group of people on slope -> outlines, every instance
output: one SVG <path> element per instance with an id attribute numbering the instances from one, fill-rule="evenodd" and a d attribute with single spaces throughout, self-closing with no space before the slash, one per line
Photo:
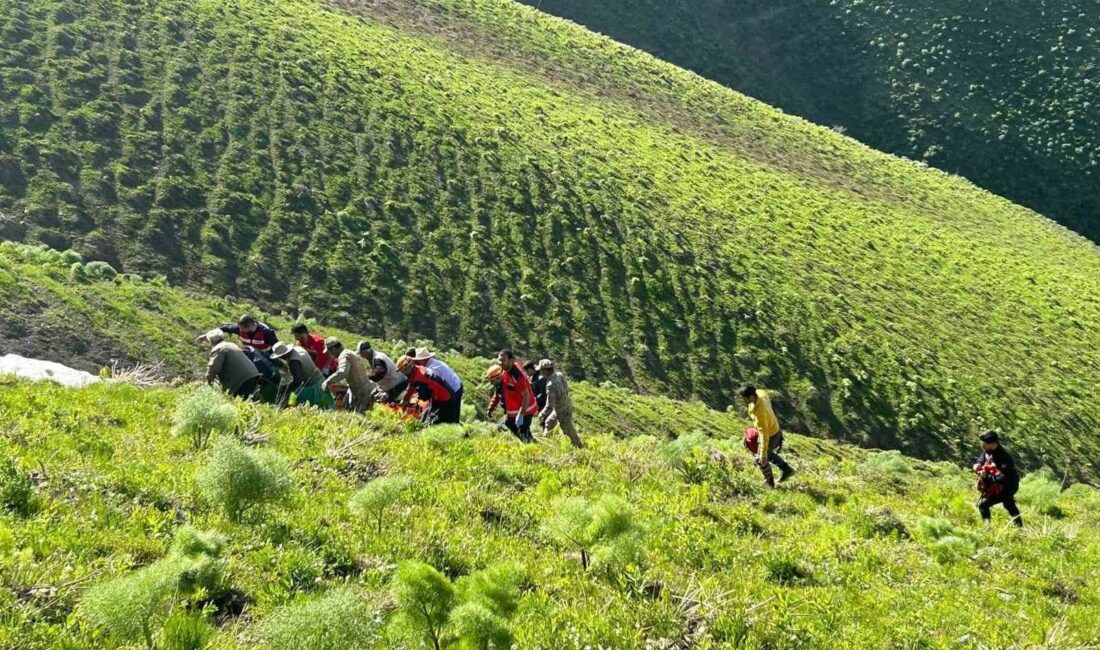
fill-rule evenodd
<path id="1" fill-rule="evenodd" d="M 351 351 L 337 337 L 322 338 L 300 322 L 292 328 L 294 343 L 280 342 L 274 329 L 247 314 L 234 323 L 225 324 L 196 338 L 211 344 L 206 382 L 218 382 L 229 395 L 284 405 L 312 405 L 323 409 L 338 408 L 364 413 L 375 404 L 385 404 L 404 414 L 411 415 L 426 424 L 459 423 L 465 386 L 456 372 L 426 348 L 411 348 L 396 361 L 363 340 Z M 503 350 L 485 376 L 494 388 L 488 411 L 490 419 L 501 404 L 505 412 L 504 426 L 522 441 L 532 443 L 531 420 L 538 416 L 546 433 L 559 426 L 575 447 L 583 446 L 573 424 L 573 409 L 565 377 L 548 358 L 521 367 L 511 350 Z M 237 335 L 242 345 L 226 340 L 227 335 Z"/>
<path id="2" fill-rule="evenodd" d="M 980 497 L 977 506 L 983 520 L 991 522 L 993 507 L 999 504 L 1004 506 L 1017 528 L 1023 525 L 1020 511 L 1014 499 L 1020 485 L 1020 478 L 1014 459 L 1004 448 L 997 433 L 991 430 L 980 434 L 981 452 L 972 467 L 978 478 L 977 486 Z M 768 392 L 747 384 L 738 391 L 754 425 L 745 432 L 744 445 L 754 455 L 768 485 L 774 487 L 776 483 L 772 465 L 780 469 L 779 483 L 785 481 L 795 474 L 795 470 L 777 453 L 783 448 L 783 434 L 772 406 Z"/>
<path id="3" fill-rule="evenodd" d="M 388 404 L 413 413 L 425 424 L 460 422 L 463 384 L 456 372 L 425 348 L 410 349 L 396 362 L 384 353 L 373 349 L 370 343 L 360 342 L 355 351 L 345 349 L 340 339 L 319 337 L 302 324 L 293 326 L 294 345 L 279 342 L 275 330 L 247 314 L 234 323 L 224 325 L 199 337 L 212 345 L 206 381 L 218 380 L 228 394 L 248 399 L 264 393 L 264 385 L 280 387 L 293 403 L 333 408 L 338 394 L 345 408 L 362 413 L 376 403 Z M 535 442 L 531 430 L 533 420 L 538 417 L 546 433 L 559 427 L 575 447 L 584 447 L 573 423 L 573 408 L 566 379 L 549 358 L 521 365 L 512 351 L 504 349 L 483 377 L 494 387 L 486 413 L 491 419 L 498 407 L 504 408 L 504 426 L 523 442 Z M 753 426 L 745 432 L 744 445 L 754 456 L 768 486 L 776 486 L 773 465 L 780 469 L 779 483 L 788 480 L 797 471 L 779 455 L 785 440 L 768 392 L 747 384 L 738 391 Z M 1021 481 L 1013 458 L 1001 445 L 997 432 L 987 431 L 980 436 L 982 451 L 972 467 L 978 476 L 979 508 L 983 520 L 990 520 L 993 506 L 1003 504 L 1017 527 L 1024 525 L 1014 498 Z M 238 335 L 243 348 L 225 340 L 226 335 Z M 280 382 L 280 371 L 289 377 L 289 382 Z M 270 401 L 282 403 L 278 393 Z"/>

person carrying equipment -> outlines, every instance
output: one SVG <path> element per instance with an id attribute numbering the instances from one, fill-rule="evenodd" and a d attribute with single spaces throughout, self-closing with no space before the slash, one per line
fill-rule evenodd
<path id="1" fill-rule="evenodd" d="M 221 329 L 213 329 L 200 338 L 211 343 L 206 380 L 208 384 L 218 380 L 223 390 L 231 396 L 246 399 L 252 399 L 257 390 L 261 375 L 253 363 L 236 344 L 224 340 L 225 334 Z"/>
<path id="2" fill-rule="evenodd" d="M 398 361 L 397 366 L 402 373 L 408 373 L 407 387 L 400 405 L 407 407 L 414 405 L 413 399 L 414 395 L 420 402 L 421 413 L 420 420 L 423 424 L 428 425 L 459 422 L 458 412 L 453 407 L 454 393 L 441 376 L 428 366 L 418 364 L 413 356 L 405 355 Z"/>
<path id="3" fill-rule="evenodd" d="M 495 387 L 487 409 L 487 417 L 491 419 L 498 405 L 503 402 L 506 418 L 504 424 L 522 443 L 535 443 L 530 430 L 532 418 L 538 414 L 538 409 L 530 383 L 517 364 L 513 363 L 513 367 L 508 371 L 497 364 L 491 365 L 484 377 Z"/>
<path id="4" fill-rule="evenodd" d="M 417 365 L 431 370 L 434 375 L 444 382 L 453 395 L 447 405 L 447 411 L 441 414 L 442 422 L 451 422 L 456 423 L 461 420 L 461 406 L 464 393 L 463 383 L 455 371 L 448 365 L 434 356 L 436 355 L 425 348 L 409 349 L 406 355 Z"/>
<path id="5" fill-rule="evenodd" d="M 572 445 L 577 448 L 583 448 L 584 444 L 579 437 L 573 423 L 573 407 L 565 377 L 561 372 L 556 372 L 552 361 L 548 359 L 542 359 L 536 366 L 546 388 L 546 403 L 539 413 L 539 417 L 545 432 L 549 433 L 557 426 L 561 427 L 562 431 L 569 439 Z"/>
<path id="6" fill-rule="evenodd" d="M 746 385 L 740 389 L 739 393 L 757 432 L 757 464 L 760 468 L 769 487 L 775 487 L 775 479 L 771 467 L 773 463 L 781 469 L 780 482 L 787 481 L 796 471 L 777 454 L 783 447 L 783 435 L 772 407 L 770 397 L 763 391 L 758 391 L 753 385 Z M 748 434 L 746 436 L 746 446 L 749 446 Z"/>
<path id="7" fill-rule="evenodd" d="M 325 339 L 318 335 L 310 332 L 309 328 L 303 323 L 297 323 L 292 327 L 291 332 L 295 339 L 298 346 L 307 351 L 316 365 L 325 377 L 336 371 L 337 367 L 337 359 L 328 354 L 325 347 Z"/>
<path id="8" fill-rule="evenodd" d="M 284 366 L 291 375 L 291 381 L 286 390 L 288 394 L 294 397 L 295 405 L 308 404 L 326 409 L 331 407 L 334 401 L 331 394 L 326 390 L 322 388 L 324 377 L 307 351 L 299 347 L 292 347 L 280 341 L 272 347 L 272 360 Z"/>
<path id="9" fill-rule="evenodd" d="M 1003 504 L 1016 526 L 1022 528 L 1023 524 L 1020 511 L 1014 498 L 1019 488 L 1020 478 L 1013 457 L 1001 446 L 998 434 L 993 431 L 986 431 L 980 437 L 982 451 L 973 465 L 973 470 L 978 476 L 977 486 L 980 496 L 977 506 L 983 520 L 991 522 L 991 509 L 994 505 Z"/>
<path id="10" fill-rule="evenodd" d="M 258 322 L 252 315 L 246 314 L 240 317 L 236 324 L 226 324 L 219 327 L 220 331 L 226 334 L 238 335 L 242 348 L 250 348 L 262 354 L 266 357 L 270 357 L 271 348 L 279 341 L 275 330 L 262 322 Z M 198 336 L 198 341 L 209 340 L 208 334 Z"/>
<path id="11" fill-rule="evenodd" d="M 374 385 L 369 378 L 369 372 L 362 358 L 356 353 L 345 348 L 339 338 L 331 337 L 325 340 L 326 353 L 336 358 L 337 362 L 337 370 L 325 379 L 322 385 L 322 389 L 328 389 L 330 385 L 339 384 L 346 384 L 348 389 L 347 400 L 348 410 L 364 413 L 372 406 Z"/>
<path id="12" fill-rule="evenodd" d="M 539 370 L 535 361 L 529 360 L 523 366 L 523 370 L 531 383 L 532 387 L 540 413 L 545 409 L 547 398 L 547 379 Z"/>
<path id="13" fill-rule="evenodd" d="M 360 342 L 359 346 L 360 354 L 365 360 L 370 359 L 371 367 L 370 379 L 377 385 L 374 394 L 375 401 L 388 404 L 398 401 L 408 387 L 408 378 L 398 370 L 397 366 L 389 356 L 381 352 L 372 350 L 369 343 Z"/>

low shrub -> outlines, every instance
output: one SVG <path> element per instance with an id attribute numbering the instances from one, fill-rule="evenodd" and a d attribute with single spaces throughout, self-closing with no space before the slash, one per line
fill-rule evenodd
<path id="1" fill-rule="evenodd" d="M 505 650 L 512 647 L 513 636 L 506 620 L 502 617 L 478 602 L 470 602 L 459 606 L 451 613 L 450 622 L 458 636 L 460 648 L 472 650 Z"/>
<path id="2" fill-rule="evenodd" d="M 925 541 L 933 556 L 942 563 L 951 563 L 974 554 L 977 546 L 975 535 L 971 532 L 955 526 L 946 519 L 938 517 L 922 517 L 917 523 L 915 529 L 918 535 Z"/>
<path id="3" fill-rule="evenodd" d="M 867 509 L 858 520 L 858 526 L 862 534 L 866 537 L 893 537 L 901 539 L 909 538 L 910 534 L 908 528 L 890 508 L 883 506 L 875 506 Z"/>
<path id="4" fill-rule="evenodd" d="M 239 521 L 247 510 L 259 505 L 280 501 L 289 495 L 293 486 L 292 468 L 286 459 L 274 451 L 262 449 L 247 449 L 231 437 L 222 437 L 216 441 L 209 461 L 196 477 L 196 483 L 201 497 L 207 502 L 220 508 L 233 521 Z"/>
<path id="5" fill-rule="evenodd" d="M 27 517 L 33 514 L 36 509 L 35 488 L 28 475 L 18 466 L 13 458 L 2 458 L 0 462 L 0 508 L 21 517 Z"/>
<path id="6" fill-rule="evenodd" d="M 211 436 L 217 433 L 228 433 L 236 427 L 238 415 L 237 407 L 219 390 L 212 386 L 203 386 L 184 395 L 177 404 L 173 419 L 172 430 L 174 434 L 190 438 L 193 449 L 197 450 L 205 448 Z"/>
<path id="7" fill-rule="evenodd" d="M 558 542 L 575 548 L 580 552 L 582 567 L 587 570 L 593 563 L 612 569 L 641 561 L 643 550 L 640 527 L 635 522 L 632 509 L 626 501 L 615 495 L 605 495 L 594 501 L 578 497 L 565 498 L 559 501 L 555 509 L 555 514 L 546 524 L 547 533 Z"/>
<path id="8" fill-rule="evenodd" d="M 121 641 L 143 640 L 148 647 L 153 647 L 158 622 L 169 613 L 172 603 L 186 598 L 200 588 L 209 587 L 216 583 L 220 574 L 220 564 L 217 560 L 224 547 L 224 542 L 216 535 L 200 532 L 188 527 L 179 530 L 174 543 L 168 554 L 160 561 L 114 579 L 91 587 L 81 599 L 78 609 L 92 626 L 103 630 L 111 637 Z M 186 636 L 182 630 L 175 629 L 168 633 L 178 640 Z"/>
<path id="9" fill-rule="evenodd" d="M 1017 496 L 1019 502 L 1030 506 L 1041 514 L 1054 517 L 1060 517 L 1064 515 L 1059 503 L 1062 494 L 1061 485 L 1048 469 L 1026 475 L 1022 478 Z"/>
<path id="10" fill-rule="evenodd" d="M 420 434 L 425 441 L 432 447 L 441 451 L 446 449 L 461 441 L 465 436 L 465 430 L 463 425 L 459 424 L 443 424 L 429 427 Z"/>
<path id="11" fill-rule="evenodd" d="M 405 622 L 414 630 L 422 634 L 432 645 L 435 650 L 442 648 L 446 625 L 455 603 L 455 589 L 448 578 L 432 566 L 417 561 L 407 561 L 399 564 L 392 583 L 392 591 L 398 607 L 399 618 Z"/>
<path id="12" fill-rule="evenodd" d="M 382 617 L 376 608 L 361 594 L 351 587 L 340 587 L 319 596 L 284 605 L 275 611 L 259 625 L 258 635 L 264 646 L 281 650 L 352 650 L 371 646 L 378 638 Z"/>
<path id="13" fill-rule="evenodd" d="M 93 261 L 85 264 L 85 273 L 90 278 L 104 280 L 112 280 L 118 275 L 118 271 L 108 263 L 103 261 Z"/>
<path id="14" fill-rule="evenodd" d="M 906 476 L 912 473 L 912 469 L 900 452 L 895 450 L 868 453 L 864 461 L 864 466 L 869 469 L 891 476 Z"/>
<path id="15" fill-rule="evenodd" d="M 353 496 L 350 503 L 351 510 L 361 516 L 373 518 L 375 522 L 376 532 L 381 534 L 383 521 L 383 515 L 386 508 L 396 503 L 401 497 L 412 485 L 412 478 L 407 476 L 390 476 L 375 478 Z"/>
<path id="16" fill-rule="evenodd" d="M 213 630 L 203 614 L 178 609 L 167 618 L 162 629 L 158 645 L 158 650 L 203 650 L 213 635 Z"/>
<path id="17" fill-rule="evenodd" d="M 768 558 L 766 566 L 768 578 L 772 581 L 784 585 L 793 585 L 806 584 L 812 581 L 812 572 L 795 560 L 788 557 L 776 555 Z"/>

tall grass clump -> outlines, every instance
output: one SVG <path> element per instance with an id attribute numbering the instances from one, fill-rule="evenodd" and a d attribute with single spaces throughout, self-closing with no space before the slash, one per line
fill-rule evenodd
<path id="1" fill-rule="evenodd" d="M 353 512 L 361 516 L 370 518 L 374 520 L 376 532 L 380 534 L 382 530 L 384 510 L 396 503 L 401 497 L 412 485 L 412 478 L 408 476 L 390 476 L 375 478 L 353 496 L 350 503 L 350 507 Z"/>
<path id="2" fill-rule="evenodd" d="M 1062 492 L 1061 485 L 1048 469 L 1026 475 L 1022 478 L 1017 496 L 1019 502 L 1030 506 L 1041 514 L 1054 517 L 1060 517 L 1064 514 L 1060 504 Z"/>
<path id="3" fill-rule="evenodd" d="M 18 516 L 27 517 L 34 513 L 36 507 L 34 487 L 29 477 L 17 464 L 14 458 L 0 459 L 0 511 L 8 511 Z"/>
<path id="4" fill-rule="evenodd" d="M 582 567 L 586 570 L 594 564 L 609 568 L 616 568 L 640 562 L 643 554 L 640 526 L 635 521 L 633 510 L 625 500 L 615 495 L 605 495 L 594 501 L 579 497 L 571 497 L 560 500 L 555 509 L 555 513 L 546 524 L 546 530 L 555 541 L 574 548 L 580 553 Z"/>
<path id="5" fill-rule="evenodd" d="M 918 537 L 922 539 L 933 556 L 942 563 L 949 564 L 960 560 L 973 554 L 976 549 L 976 539 L 973 533 L 964 529 L 956 527 L 949 520 L 939 517 L 921 517 L 914 528 Z"/>
<path id="6" fill-rule="evenodd" d="M 377 640 L 382 619 L 381 615 L 364 596 L 351 587 L 339 587 L 319 596 L 285 605 L 275 611 L 260 624 L 258 634 L 264 647 L 281 650 L 353 650 L 372 646 Z"/>
<path id="7" fill-rule="evenodd" d="M 206 647 L 213 635 L 213 629 L 201 612 L 189 612 L 177 608 L 165 621 L 157 646 L 158 650 L 201 650 Z"/>
<path id="8" fill-rule="evenodd" d="M 183 600 L 200 588 L 213 586 L 220 574 L 220 564 L 218 560 L 224 548 L 224 541 L 214 534 L 201 532 L 189 527 L 178 530 L 174 544 L 168 554 L 159 561 L 130 573 L 92 587 L 82 597 L 78 609 L 92 626 L 103 630 L 113 639 L 123 642 L 143 641 L 147 647 L 153 647 L 159 623 L 169 614 L 173 604 Z"/>
<path id="9" fill-rule="evenodd" d="M 219 508 L 233 521 L 240 521 L 246 511 L 257 506 L 282 500 L 290 495 L 293 485 L 291 465 L 283 456 L 271 450 L 246 448 L 233 438 L 223 437 L 216 441 L 209 461 L 196 477 L 196 483 L 200 496 L 207 502 Z"/>
<path id="10" fill-rule="evenodd" d="M 198 450 L 205 448 L 212 435 L 219 433 L 228 433 L 236 427 L 238 415 L 236 406 L 219 390 L 212 386 L 204 386 L 187 393 L 178 403 L 173 418 L 172 430 L 174 434 L 189 438 L 193 449 Z"/>

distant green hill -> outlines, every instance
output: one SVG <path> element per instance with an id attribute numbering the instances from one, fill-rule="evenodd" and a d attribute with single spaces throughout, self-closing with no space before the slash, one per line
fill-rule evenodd
<path id="1" fill-rule="evenodd" d="M 792 113 L 828 126 L 843 127 L 847 133 L 876 148 L 927 162 L 1050 216 L 1096 241 L 1100 241 L 1100 42 L 1100 5 L 1090 0 L 1043 2 L 943 0 L 622 0 L 520 0 L 547 12 L 571 19 Z"/>
<path id="2" fill-rule="evenodd" d="M 34 0 L 0 5 L 0 221 L 5 236 L 49 245 L 212 295 L 229 295 L 380 339 L 430 339 L 476 356 L 506 345 L 559 358 L 577 376 L 729 406 L 738 383 L 748 380 L 780 390 L 788 428 L 941 458 L 968 455 L 977 430 L 998 426 L 1013 438 L 1027 463 L 1095 477 L 1099 462 L 1100 258 L 1095 247 L 1060 226 L 952 177 L 875 151 L 576 27 L 511 2 L 451 0 L 349 3 L 342 9 L 310 0 L 152 0 L 148 2 Z M 12 271 L 6 285 L 24 298 L 5 306 L 31 335 L 71 320 L 68 304 L 98 305 L 77 285 L 59 307 Z M 124 305 L 131 311 L 167 309 L 175 294 L 152 293 Z M 106 318 L 93 330 L 124 338 Z M 194 319 L 174 318 L 174 332 L 195 326 Z M 151 329 L 141 345 L 163 345 Z"/>

